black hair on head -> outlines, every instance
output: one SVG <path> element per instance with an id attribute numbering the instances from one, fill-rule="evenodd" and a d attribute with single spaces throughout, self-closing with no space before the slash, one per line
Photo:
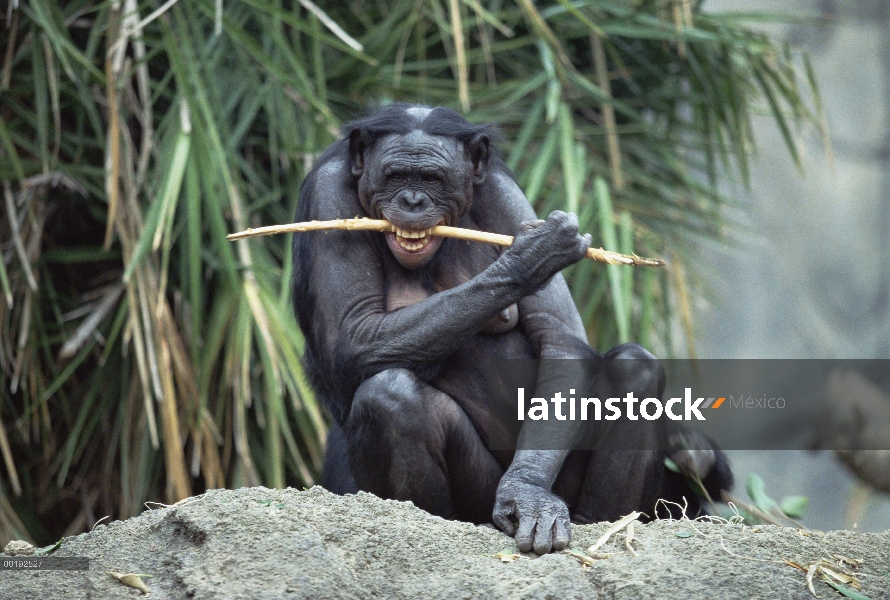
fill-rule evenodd
<path id="1" fill-rule="evenodd" d="M 439 107 L 434 109 L 420 124 L 421 130 L 431 135 L 446 136 L 454 137 L 466 143 L 479 134 L 484 134 L 494 141 L 499 137 L 496 127 L 490 124 L 474 124 L 469 122 L 457 112 L 449 108 Z"/>
<path id="2" fill-rule="evenodd" d="M 390 134 L 405 135 L 416 129 L 432 135 L 458 138 L 465 144 L 478 134 L 486 134 L 492 141 L 500 138 L 494 125 L 471 123 L 454 110 L 441 107 L 431 109 L 430 107 L 405 103 L 392 103 L 366 117 L 344 125 L 341 131 L 342 136 L 348 139 L 354 131 L 361 131 L 367 143 L 371 145 L 379 138 Z M 415 112 L 430 111 L 423 117 L 408 111 L 412 109 L 421 109 Z"/>

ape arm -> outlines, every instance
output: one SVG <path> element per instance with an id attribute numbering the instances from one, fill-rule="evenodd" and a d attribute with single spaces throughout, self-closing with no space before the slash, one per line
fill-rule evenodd
<path id="1" fill-rule="evenodd" d="M 521 552 L 533 550 L 540 554 L 565 548 L 571 539 L 570 516 L 564 501 L 550 491 L 568 454 L 576 431 L 564 425 L 541 433 L 548 437 L 548 446 L 557 445 L 561 450 L 518 449 L 510 466 L 500 481 L 493 516 L 494 521 L 503 531 L 514 536 Z M 542 359 L 565 358 L 575 359 L 595 357 L 588 345 L 582 321 L 563 277 L 559 272 L 541 289 L 524 297 L 519 303 L 520 324 L 537 357 Z M 537 219 L 534 211 L 518 185 L 504 172 L 495 172 L 491 179 L 498 192 L 494 195 L 500 202 L 487 204 L 488 211 L 496 208 L 497 213 L 483 220 L 486 226 L 510 235 L 519 235 L 524 223 Z M 542 372 L 537 383 L 535 397 L 550 397 L 549 388 L 560 389 L 559 381 L 552 381 Z M 527 440 L 529 432 L 524 428 L 520 435 L 519 445 L 535 446 Z"/>
<path id="2" fill-rule="evenodd" d="M 519 303 L 520 325 L 533 347 L 538 358 L 577 358 L 578 343 L 587 345 L 586 332 L 567 285 L 561 274 L 557 273 L 540 289 L 522 298 Z M 491 190 L 488 205 L 482 210 L 484 226 L 496 232 L 515 236 L 523 232 L 523 223 L 534 221 L 538 218 L 524 194 L 516 183 L 505 171 L 494 171 L 490 177 Z"/>

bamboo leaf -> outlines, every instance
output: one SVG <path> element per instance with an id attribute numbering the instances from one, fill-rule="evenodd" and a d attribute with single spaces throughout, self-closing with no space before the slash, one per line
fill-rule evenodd
<path id="1" fill-rule="evenodd" d="M 607 265 L 608 274 L 616 325 L 618 330 L 618 343 L 629 342 L 630 328 L 630 315 L 628 303 L 629 298 L 625 296 L 625 288 L 622 282 L 623 277 L 619 265 Z M 597 177 L 594 182 L 594 192 L 598 205 L 602 240 L 606 249 L 613 249 L 618 247 L 617 227 L 614 216 L 614 210 L 609 192 L 608 186 L 603 178 Z"/>

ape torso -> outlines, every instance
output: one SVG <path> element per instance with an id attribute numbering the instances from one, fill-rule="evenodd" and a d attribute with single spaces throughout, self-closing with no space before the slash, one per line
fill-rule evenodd
<path id="1" fill-rule="evenodd" d="M 422 269 L 408 270 L 397 262 L 379 233 L 314 233 L 295 240 L 306 244 L 301 246 L 302 251 L 308 253 L 312 235 L 316 237 L 315 243 L 347 243 L 350 256 L 359 253 L 374 258 L 365 283 L 370 283 L 387 314 L 398 311 L 468 282 L 484 271 L 500 257 L 502 250 L 497 246 L 446 238 L 431 263 Z M 482 439 L 487 441 L 487 404 L 488 372 L 485 366 L 489 358 L 536 358 L 534 350 L 522 327 L 518 303 L 510 303 L 454 351 L 432 364 L 425 365 L 419 374 L 433 387 L 451 396 L 467 414 Z M 308 308 L 325 302 L 326 289 L 301 284 L 309 281 L 308 276 L 301 274 L 295 280 L 297 312 L 308 338 L 307 360 L 311 365 L 325 360 L 324 353 L 338 342 L 333 341 L 339 331 L 339 323 L 320 321 L 321 312 Z M 322 369 L 315 387 L 330 394 L 324 399 L 329 405 L 339 407 L 345 419 L 352 395 L 363 378 L 353 377 L 347 382 L 333 370 Z M 326 220 L 360 213 L 362 206 L 348 192 L 340 195 L 341 205 L 328 207 L 307 202 L 301 204 L 296 218 L 301 221 Z M 471 206 L 467 214 L 463 215 L 456 226 L 483 231 L 504 231 L 504 225 L 495 223 L 496 217 L 482 206 Z M 336 152 L 315 168 L 335 179 L 347 178 L 344 156 Z M 301 255 L 294 265 L 306 264 Z M 335 266 L 319 264 L 315 269 Z M 411 356 L 410 348 L 405 348 L 406 355 Z"/>

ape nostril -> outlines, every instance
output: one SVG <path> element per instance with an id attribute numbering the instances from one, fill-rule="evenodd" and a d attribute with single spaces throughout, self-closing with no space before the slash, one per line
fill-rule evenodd
<path id="1" fill-rule="evenodd" d="M 415 208 L 426 204 L 426 195 L 420 192 L 414 191 L 405 191 L 400 195 L 399 199 L 402 205 L 408 208 Z"/>

